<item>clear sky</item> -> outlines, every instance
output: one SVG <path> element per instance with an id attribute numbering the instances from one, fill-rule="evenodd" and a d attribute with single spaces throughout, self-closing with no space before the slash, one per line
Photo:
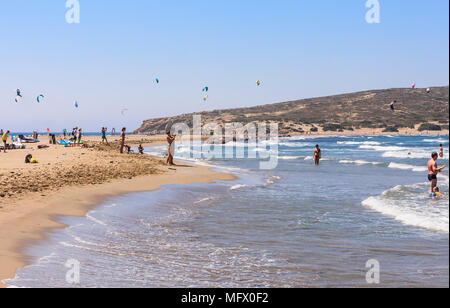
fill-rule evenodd
<path id="1" fill-rule="evenodd" d="M 408 87 L 414 82 L 420 87 L 449 85 L 449 2 L 445 0 L 380 0 L 381 23 L 372 25 L 366 22 L 366 0 L 232 0 L 222 1 L 200 0 L 131 0 L 127 1 L 105 0 L 80 0 L 80 24 L 66 23 L 66 0 L 15 1 L 0 1 L 0 102 L 1 106 L 0 127 L 14 131 L 44 130 L 48 127 L 54 131 L 79 125 L 86 131 L 98 131 L 101 126 L 136 129 L 144 119 L 208 110 L 256 105 L 363 90 L 397 87 Z M 201 88 L 206 85 L 210 87 L 209 102 L 203 102 Z M 24 99 L 19 105 L 14 102 L 16 88 L 21 88 Z M 44 103 L 36 104 L 36 95 L 45 94 Z M 255 86 L 257 79 L 262 81 L 262 87 Z M 157 77 L 162 81 L 157 85 L 152 81 Z M 123 117 L 120 111 L 125 108 L 129 110 Z M 79 109 L 74 108 L 74 101 L 79 101 Z"/>

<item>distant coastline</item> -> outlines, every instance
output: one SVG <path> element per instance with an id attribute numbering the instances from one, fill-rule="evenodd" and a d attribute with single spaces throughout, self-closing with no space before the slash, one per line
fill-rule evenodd
<path id="1" fill-rule="evenodd" d="M 140 128 L 136 132 L 156 134 L 164 134 L 169 124 L 183 123 L 192 129 L 194 116 L 201 116 L 202 123 L 216 123 L 223 128 L 226 123 L 239 123 L 243 125 L 264 123 L 269 124 L 277 124 L 280 136 L 331 134 L 371 135 L 384 133 L 389 134 L 428 134 L 432 135 L 449 133 L 449 86 L 427 89 L 415 89 L 405 88 L 367 91 L 324 97 L 315 98 L 251 107 L 197 112 L 170 117 L 150 119 L 144 121 Z M 390 103 L 395 101 L 394 111 L 390 107 Z"/>

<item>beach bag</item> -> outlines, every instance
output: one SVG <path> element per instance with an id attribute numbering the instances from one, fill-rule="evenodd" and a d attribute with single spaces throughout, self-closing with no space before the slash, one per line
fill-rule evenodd
<path id="1" fill-rule="evenodd" d="M 25 163 L 30 163 L 31 158 L 32 160 L 32 155 L 30 154 L 28 154 L 25 159 Z"/>

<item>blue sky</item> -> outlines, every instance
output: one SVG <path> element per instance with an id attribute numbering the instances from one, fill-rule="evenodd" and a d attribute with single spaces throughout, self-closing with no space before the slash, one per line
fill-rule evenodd
<path id="1" fill-rule="evenodd" d="M 65 0 L 16 1 L 0 1 L 0 101 L 2 113 L 0 127 L 14 131 L 44 130 L 48 127 L 57 131 L 77 125 L 88 131 L 98 131 L 100 126 L 138 128 L 144 119 L 207 110 L 249 106 L 370 89 L 410 86 L 413 81 L 420 87 L 449 85 L 449 3 L 445 0 L 381 0 L 381 24 L 369 24 L 365 22 L 366 0 L 285 0 L 275 1 L 235 0 L 221 1 L 191 0 L 131 1 L 81 0 L 81 24 L 67 24 Z M 201 88 L 206 85 L 210 87 L 209 102 L 203 103 Z M 21 104 L 14 103 L 16 88 L 21 88 L 24 98 Z M 34 101 L 39 93 L 46 95 L 44 103 L 38 104 Z M 73 108 L 74 101 L 79 101 L 80 109 Z M 256 87 L 256 80 L 262 80 L 262 87 Z M 162 81 L 157 85 L 152 81 L 157 77 Z M 125 108 L 129 110 L 123 117 L 120 111 Z"/>

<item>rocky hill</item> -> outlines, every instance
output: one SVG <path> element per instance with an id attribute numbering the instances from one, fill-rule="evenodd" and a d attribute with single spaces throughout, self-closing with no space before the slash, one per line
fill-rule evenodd
<path id="1" fill-rule="evenodd" d="M 402 88 L 366 91 L 347 94 L 293 101 L 252 107 L 202 112 L 202 123 L 212 122 L 221 123 L 240 122 L 244 124 L 262 122 L 278 122 L 280 135 L 297 135 L 312 131 L 338 131 L 342 132 L 363 129 L 385 129 L 386 131 L 404 128 L 417 128 L 424 123 L 433 124 L 437 127 L 448 130 L 449 116 L 449 86 L 443 87 L 433 87 L 429 93 L 426 89 L 408 89 Z M 145 120 L 140 128 L 141 133 L 163 134 L 168 123 L 174 123 L 183 122 L 192 127 L 192 114 L 184 114 L 174 117 Z M 395 100 L 397 101 L 394 112 L 390 110 L 389 103 Z"/>

